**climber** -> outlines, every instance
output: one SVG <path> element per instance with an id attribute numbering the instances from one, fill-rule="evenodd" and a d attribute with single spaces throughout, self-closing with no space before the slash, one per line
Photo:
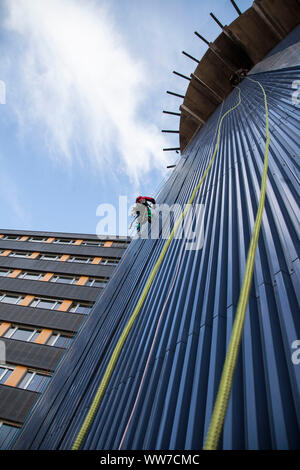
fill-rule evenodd
<path id="1" fill-rule="evenodd" d="M 130 229 L 134 220 L 138 219 L 137 230 L 138 234 L 140 234 L 141 228 L 141 226 L 145 224 L 146 222 L 151 223 L 152 219 L 152 215 L 151 208 L 155 209 L 156 205 L 156 203 L 155 199 L 150 197 L 144 196 L 138 196 L 136 199 L 136 204 L 133 208 L 132 211 L 132 215 L 135 215 L 135 219 L 131 222 Z"/>

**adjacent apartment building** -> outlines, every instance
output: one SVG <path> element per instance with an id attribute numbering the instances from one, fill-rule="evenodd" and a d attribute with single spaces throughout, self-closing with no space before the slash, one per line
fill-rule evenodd
<path id="1" fill-rule="evenodd" d="M 72 342 L 77 331 L 92 310 L 94 303 L 98 299 L 123 255 L 131 239 L 124 237 L 99 237 L 95 235 L 56 233 L 29 231 L 0 230 L 0 449 L 7 448 L 36 400 L 50 381 L 56 366 Z"/>

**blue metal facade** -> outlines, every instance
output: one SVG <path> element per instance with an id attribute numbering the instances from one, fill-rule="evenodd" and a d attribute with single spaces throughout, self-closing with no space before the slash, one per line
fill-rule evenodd
<path id="1" fill-rule="evenodd" d="M 141 310 L 127 339 L 102 401 L 84 442 L 83 449 L 118 449 L 132 411 L 151 346 L 158 319 L 163 308 L 163 315 L 137 405 L 121 449 L 202 449 L 215 400 L 242 282 L 247 254 L 257 208 L 263 164 L 265 140 L 265 112 L 262 92 L 257 84 L 245 79 L 241 85 L 242 104 L 225 118 L 222 129 L 220 147 L 213 165 L 197 195 L 196 202 L 204 205 L 204 245 L 200 251 L 187 251 L 182 245 L 185 240 L 173 239 Z M 299 105 L 292 102 L 293 82 L 300 79 L 300 67 L 296 66 L 250 75 L 264 86 L 268 97 L 271 139 L 266 202 L 255 262 L 254 275 L 239 357 L 220 447 L 224 449 L 283 449 L 300 448 L 300 365 L 292 362 L 293 343 L 300 338 L 299 187 Z M 34 407 L 13 447 L 17 449 L 71 449 L 102 378 L 113 350 L 137 302 L 166 240 L 138 240 L 132 242 L 103 295 L 64 358 L 42 398 Z M 158 196 L 158 203 L 186 204 L 207 167 L 216 138 L 216 130 L 220 115 L 237 103 L 238 95 L 235 89 L 203 126 L 183 155 L 176 168 Z"/>

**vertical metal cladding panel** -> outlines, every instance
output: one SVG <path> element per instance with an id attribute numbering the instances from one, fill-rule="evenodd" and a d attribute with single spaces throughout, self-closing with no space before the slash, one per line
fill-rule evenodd
<path id="1" fill-rule="evenodd" d="M 224 119 L 221 134 L 221 144 L 214 162 L 196 197 L 196 202 L 204 204 L 204 244 L 201 250 L 189 251 L 183 246 L 184 240 L 173 239 L 122 351 L 102 401 L 83 445 L 83 449 L 114 449 L 118 448 L 133 408 L 160 314 L 168 298 L 143 385 L 122 449 L 201 449 L 209 424 L 232 327 L 245 268 L 246 258 L 258 204 L 265 146 L 265 112 L 262 92 L 257 84 L 245 79 L 241 85 L 242 104 Z M 266 200 L 242 342 L 220 446 L 225 449 L 277 449 L 300 448 L 300 366 L 292 362 L 292 343 L 300 338 L 299 291 L 299 108 L 292 103 L 292 83 L 299 78 L 300 68 L 292 67 L 250 76 L 263 84 L 268 98 L 271 140 Z M 113 350 L 133 310 L 164 244 L 164 239 L 154 240 L 136 240 L 132 242 L 106 290 L 63 360 L 45 394 L 33 409 L 13 447 L 17 449 L 71 449 L 100 383 Z M 238 102 L 238 91 L 234 90 L 198 133 L 159 195 L 157 202 L 186 204 L 210 161 L 220 115 Z"/>

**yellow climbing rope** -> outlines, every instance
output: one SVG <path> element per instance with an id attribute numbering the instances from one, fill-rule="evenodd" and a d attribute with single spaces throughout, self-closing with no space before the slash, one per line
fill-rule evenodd
<path id="1" fill-rule="evenodd" d="M 264 96 L 265 111 L 266 117 L 266 137 L 264 161 L 264 165 L 261 184 L 261 188 L 258 208 L 251 240 L 247 257 L 246 267 L 242 286 L 240 294 L 235 318 L 230 341 L 224 364 L 218 392 L 204 446 L 205 450 L 216 450 L 222 430 L 229 399 L 241 340 L 246 311 L 249 298 L 253 274 L 255 256 L 260 230 L 265 200 L 267 177 L 269 154 L 269 145 L 270 139 L 267 97 L 264 88 L 259 81 L 246 77 L 250 80 L 259 84 Z"/>
<path id="2" fill-rule="evenodd" d="M 218 150 L 220 141 L 220 135 L 222 123 L 226 116 L 241 104 L 241 94 L 239 88 L 238 93 L 238 103 L 230 109 L 225 112 L 222 117 L 219 124 L 217 140 L 213 155 L 200 181 L 194 190 L 187 205 L 177 220 L 168 238 L 165 243 L 158 259 L 148 279 L 135 308 L 116 345 L 112 354 L 101 382 L 89 410 L 78 434 L 77 435 L 71 450 L 79 450 L 90 427 L 101 402 L 104 394 L 109 382 L 117 361 L 127 337 L 142 307 L 157 272 L 164 258 L 168 248 L 178 228 L 180 223 L 190 208 L 195 198 L 196 194 L 206 177 L 212 165 Z"/>

